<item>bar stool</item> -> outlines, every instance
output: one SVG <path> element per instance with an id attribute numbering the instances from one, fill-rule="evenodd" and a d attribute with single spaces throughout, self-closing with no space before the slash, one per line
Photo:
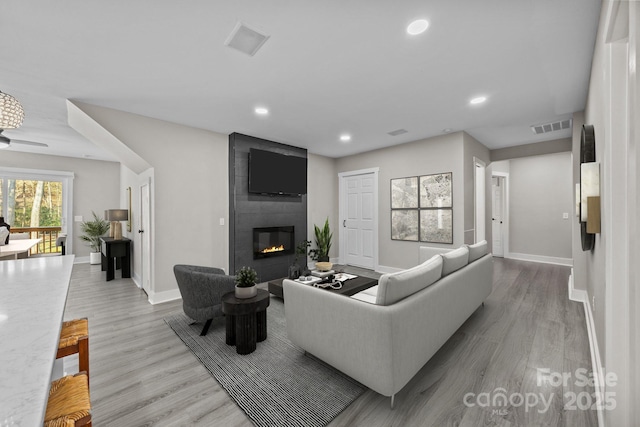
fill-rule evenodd
<path id="1" fill-rule="evenodd" d="M 78 353 L 79 367 L 80 372 L 85 372 L 87 377 L 87 381 L 89 381 L 89 349 L 88 326 L 88 318 L 82 318 L 63 322 L 56 359 Z"/>
<path id="2" fill-rule="evenodd" d="M 87 374 L 82 372 L 72 376 L 66 376 L 52 382 L 49 393 L 44 422 L 44 427 L 81 426 L 92 426 L 91 407 Z"/>

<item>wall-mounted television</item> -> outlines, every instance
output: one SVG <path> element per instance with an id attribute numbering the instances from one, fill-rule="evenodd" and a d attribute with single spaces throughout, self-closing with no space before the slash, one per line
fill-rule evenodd
<path id="1" fill-rule="evenodd" d="M 275 195 L 302 195 L 307 193 L 307 158 L 290 155 L 286 155 L 274 152 L 256 149 L 251 148 L 249 155 L 249 193 L 253 193 Z"/>

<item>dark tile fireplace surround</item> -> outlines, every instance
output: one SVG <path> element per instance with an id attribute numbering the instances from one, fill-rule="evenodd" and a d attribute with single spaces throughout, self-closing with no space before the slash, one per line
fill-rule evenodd
<path id="1" fill-rule="evenodd" d="M 259 283 L 286 276 L 295 256 L 295 246 L 307 237 L 307 196 L 272 196 L 248 193 L 248 155 L 250 148 L 254 148 L 303 157 L 307 157 L 306 150 L 250 136 L 234 133 L 229 136 L 229 258 L 230 274 L 234 274 L 240 267 L 249 266 L 257 270 Z M 260 253 L 265 249 L 272 249 L 264 253 Z M 282 250 L 278 249 L 283 244 Z"/>

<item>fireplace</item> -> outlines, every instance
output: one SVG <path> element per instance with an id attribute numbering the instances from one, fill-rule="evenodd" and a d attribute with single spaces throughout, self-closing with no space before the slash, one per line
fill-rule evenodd
<path id="1" fill-rule="evenodd" d="M 287 226 L 283 227 L 273 227 L 253 228 L 253 258 L 256 259 L 288 255 L 294 254 L 294 226 Z"/>

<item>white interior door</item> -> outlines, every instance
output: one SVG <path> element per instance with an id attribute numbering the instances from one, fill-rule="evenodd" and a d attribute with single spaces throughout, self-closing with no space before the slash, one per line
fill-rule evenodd
<path id="1" fill-rule="evenodd" d="M 151 253 L 151 245 L 150 240 L 151 236 L 150 229 L 150 195 L 149 184 L 147 183 L 140 186 L 140 219 L 139 221 L 140 227 L 138 231 L 140 235 L 141 247 L 141 271 L 142 278 L 141 278 L 143 290 L 149 295 L 151 291 L 151 261 L 150 257 Z"/>
<path id="2" fill-rule="evenodd" d="M 363 173 L 341 174 L 341 213 L 342 227 L 340 235 L 341 243 L 341 262 L 351 265 L 375 270 L 377 262 L 377 171 Z"/>
<path id="3" fill-rule="evenodd" d="M 504 200 L 505 178 L 498 176 L 492 176 L 492 230 L 493 242 L 492 251 L 494 256 L 503 257 L 504 253 Z"/>

